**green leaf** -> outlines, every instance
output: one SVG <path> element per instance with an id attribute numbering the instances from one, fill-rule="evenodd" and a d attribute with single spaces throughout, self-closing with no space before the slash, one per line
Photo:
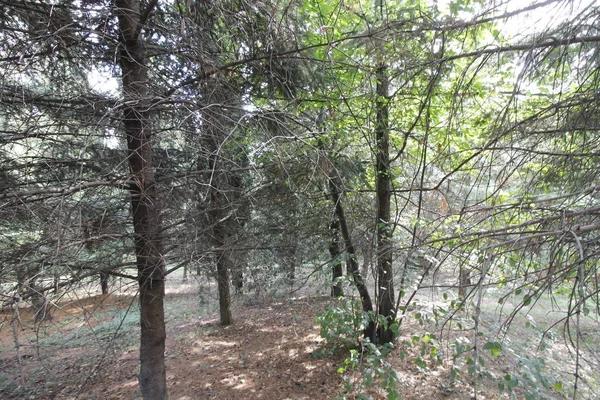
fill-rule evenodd
<path id="1" fill-rule="evenodd" d="M 457 372 L 456 369 L 452 368 L 450 371 L 450 378 L 451 382 L 454 382 L 457 376 Z"/>
<path id="2" fill-rule="evenodd" d="M 389 326 L 390 331 L 392 331 L 396 337 L 397 336 L 399 335 L 399 325 L 396 321 Z"/>
<path id="3" fill-rule="evenodd" d="M 438 350 L 437 348 L 432 346 L 430 352 L 430 358 L 434 359 L 438 354 Z"/>
<path id="4" fill-rule="evenodd" d="M 400 359 L 403 360 L 408 356 L 408 352 L 405 350 L 401 350 L 400 353 Z"/>
<path id="5" fill-rule="evenodd" d="M 475 367 L 474 365 L 470 365 L 468 368 L 468 372 L 469 376 L 473 376 L 475 372 Z"/>
<path id="6" fill-rule="evenodd" d="M 489 341 L 484 345 L 483 349 L 485 350 L 489 350 L 493 356 L 499 356 L 502 347 L 500 343 L 498 342 L 493 342 Z"/>
<path id="7" fill-rule="evenodd" d="M 555 382 L 554 385 L 554 390 L 558 391 L 562 391 L 563 389 L 563 387 L 562 382 Z"/>

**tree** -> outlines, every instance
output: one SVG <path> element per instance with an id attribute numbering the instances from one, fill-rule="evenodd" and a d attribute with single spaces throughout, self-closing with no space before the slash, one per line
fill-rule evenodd
<path id="1" fill-rule="evenodd" d="M 210 79 L 205 88 L 203 95 L 206 99 L 207 104 L 205 109 L 203 122 L 206 126 L 204 138 L 209 155 L 208 159 L 209 163 L 208 169 L 213 171 L 208 182 L 209 188 L 209 207 L 211 207 L 210 224 L 212 226 L 211 241 L 215 249 L 214 254 L 216 266 L 219 297 L 220 319 L 222 325 L 229 325 L 233 323 L 230 306 L 231 301 L 230 288 L 230 275 L 232 264 L 231 251 L 225 247 L 232 234 L 232 221 L 236 221 L 235 210 L 231 208 L 232 203 L 228 201 L 228 195 L 232 194 L 230 187 L 231 174 L 227 172 L 224 150 L 227 140 L 230 115 L 224 115 L 224 110 L 228 107 L 233 106 L 229 97 L 231 89 L 216 77 Z"/>
<path id="2" fill-rule="evenodd" d="M 340 245 L 340 234 L 339 221 L 335 216 L 329 225 L 331 237 L 328 249 L 332 261 L 332 283 L 331 296 L 336 298 L 344 295 L 342 284 L 341 280 L 343 276 L 342 259 L 343 254 Z"/>
<path id="3" fill-rule="evenodd" d="M 373 303 L 368 289 L 360 272 L 356 252 L 352 240 L 342 202 L 341 193 L 342 189 L 341 180 L 333 168 L 327 159 L 325 170 L 328 176 L 330 194 L 337 220 L 339 221 L 340 230 L 342 235 L 346 257 L 347 274 L 351 276 L 353 282 L 360 296 L 362 306 L 364 313 L 371 313 L 373 310 Z M 374 333 L 376 328 L 375 321 L 371 320 L 365 330 L 365 336 L 374 339 Z"/>
<path id="4" fill-rule="evenodd" d="M 2 34 L 5 40 L 2 50 L 2 73 L 3 77 L 0 119 L 4 128 L 2 140 L 3 174 L 2 197 L 6 200 L 3 221 L 9 221 L 4 244 L 8 248 L 28 248 L 22 261 L 15 263 L 18 251 L 5 253 L 10 271 L 5 275 L 7 284 L 15 276 L 17 284 L 12 293 L 22 300 L 35 298 L 47 305 L 50 292 L 69 287 L 102 270 L 108 273 L 117 273 L 118 265 L 92 258 L 88 252 L 82 250 L 83 246 L 102 239 L 105 250 L 113 255 L 130 246 L 120 217 L 124 206 L 119 196 L 127 174 L 119 165 L 125 155 L 102 146 L 112 122 L 105 116 L 113 99 L 95 92 L 85 77 L 86 68 L 78 61 L 90 53 L 85 33 L 71 29 L 77 18 L 68 4 L 52 7 L 47 4 L 21 1 L 3 9 L 6 17 L 2 22 Z M 85 238 L 83 215 L 101 204 L 106 208 L 105 213 L 115 215 L 110 231 Z M 51 286 L 47 280 L 50 276 L 54 282 Z M 78 33 L 82 34 L 81 40 L 75 40 Z M 85 31 L 87 19 L 80 28 Z M 10 217 L 17 210 L 18 218 Z M 21 55 L 14 59 L 15 52 Z"/>
<path id="5" fill-rule="evenodd" d="M 389 148 L 388 105 L 388 81 L 386 65 L 382 63 L 377 66 L 376 75 L 376 109 L 377 119 L 375 129 L 377 155 L 376 156 L 376 189 L 377 211 L 376 221 L 377 225 L 377 278 L 376 282 L 377 298 L 377 314 L 385 317 L 385 323 L 377 327 L 378 331 L 371 334 L 372 342 L 377 343 L 389 343 L 394 341 L 395 335 L 391 327 L 395 322 L 396 315 L 392 265 L 393 255 L 392 245 L 391 206 L 391 178 Z"/>
<path id="6" fill-rule="evenodd" d="M 124 104 L 123 123 L 127 140 L 128 158 L 131 174 L 130 192 L 134 226 L 139 286 L 141 339 L 140 340 L 140 369 L 139 382 L 144 399 L 167 399 L 165 362 L 165 349 L 166 331 L 164 317 L 164 307 L 165 267 L 160 236 L 159 210 L 157 206 L 156 183 L 154 178 L 151 122 L 148 116 L 148 75 L 146 69 L 146 56 L 141 35 L 145 22 L 156 2 L 148 4 L 144 10 L 136 0 L 116 0 L 115 5 L 118 19 L 120 43 L 118 51 L 118 61 L 121 68 Z"/>

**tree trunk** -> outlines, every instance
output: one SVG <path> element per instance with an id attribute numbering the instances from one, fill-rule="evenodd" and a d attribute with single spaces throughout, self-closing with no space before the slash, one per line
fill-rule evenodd
<path id="1" fill-rule="evenodd" d="M 342 285 L 340 279 L 343 275 L 342 262 L 342 253 L 340 248 L 339 233 L 339 222 L 336 217 L 329 225 L 329 231 L 331 236 L 331 240 L 328 248 L 332 261 L 332 285 L 331 296 L 336 298 L 344 295 Z"/>
<path id="2" fill-rule="evenodd" d="M 188 281 L 188 267 L 186 263 L 183 268 L 183 273 L 182 282 L 184 283 Z"/>
<path id="3" fill-rule="evenodd" d="M 286 278 L 287 284 L 293 287 L 296 275 L 296 265 L 298 261 L 297 256 L 297 238 L 294 234 L 290 233 L 285 233 L 284 239 L 283 256 L 284 270 L 286 270 Z"/>
<path id="4" fill-rule="evenodd" d="M 217 272 L 220 315 L 220 324 L 225 326 L 233 324 L 233 320 L 231 310 L 231 300 L 229 284 L 229 272 L 226 261 L 224 257 L 224 252 L 217 252 Z"/>
<path id="5" fill-rule="evenodd" d="M 216 222 L 213 228 L 213 244 L 217 250 L 214 253 L 216 265 L 219 300 L 220 320 L 220 324 L 225 326 L 233 324 L 231 309 L 230 282 L 227 254 L 224 248 L 226 232 L 223 223 Z M 211 198 L 216 204 L 220 203 L 218 193 L 211 193 Z M 220 217 L 220 211 L 216 207 L 213 217 Z"/>
<path id="6" fill-rule="evenodd" d="M 130 187 L 135 238 L 136 260 L 138 271 L 141 334 L 140 339 L 140 369 L 139 380 L 142 397 L 147 400 L 167 400 L 166 376 L 164 355 L 166 334 L 164 316 L 164 300 L 165 266 L 161 248 L 159 214 L 152 158 L 151 128 L 148 114 L 147 93 L 148 80 L 144 47 L 140 36 L 142 28 L 140 5 L 137 0 L 115 0 L 115 4 L 120 33 L 120 44 L 118 59 L 122 74 L 124 116 L 123 121 L 127 141 L 129 166 L 132 175 Z M 142 15 L 148 15 L 148 9 Z"/>
<path id="7" fill-rule="evenodd" d="M 470 272 L 468 269 L 460 267 L 459 274 L 459 285 L 458 296 L 461 301 L 465 300 L 467 296 L 467 294 L 468 288 L 471 283 L 470 278 Z"/>
<path id="8" fill-rule="evenodd" d="M 52 319 L 51 307 L 50 303 L 43 293 L 41 285 L 35 285 L 35 283 L 32 287 L 32 292 L 31 299 L 35 315 L 34 319 L 35 323 L 40 323 L 46 321 L 48 321 Z"/>
<path id="9" fill-rule="evenodd" d="M 245 262 L 236 258 L 234 259 L 231 271 L 232 279 L 232 283 L 237 293 L 242 293 L 243 289 L 243 282 L 244 270 Z"/>
<path id="10" fill-rule="evenodd" d="M 333 175 L 333 171 L 329 179 L 329 185 L 332 202 L 334 203 L 335 211 L 339 222 L 345 249 L 347 256 L 346 264 L 347 268 L 347 274 L 352 276 L 354 284 L 358 291 L 361 299 L 361 303 L 364 311 L 369 312 L 373 311 L 372 301 L 367 288 L 360 273 L 359 267 L 354 246 L 353 245 L 341 201 L 340 190 L 339 188 L 341 185 L 337 176 Z M 369 337 L 373 340 L 374 324 L 372 321 L 365 331 L 365 336 Z"/>
<path id="11" fill-rule="evenodd" d="M 214 249 L 214 260 L 216 265 L 220 315 L 220 321 L 221 325 L 231 325 L 233 322 L 231 310 L 230 279 L 230 255 L 226 248 L 228 234 L 227 223 L 227 216 L 223 213 L 227 200 L 222 192 L 221 186 L 225 178 L 223 173 L 215 173 L 212 183 L 209 189 L 210 194 L 211 220 L 212 230 L 211 239 L 211 243 Z M 216 170 L 220 168 L 217 162 L 218 156 L 216 153 L 220 147 L 216 143 L 218 139 L 214 131 L 207 141 L 213 154 L 210 158 L 210 168 Z"/>
<path id="12" fill-rule="evenodd" d="M 376 108 L 377 116 L 375 129 L 377 154 L 376 165 L 377 235 L 377 314 L 385 317 L 387 324 L 378 327 L 377 338 L 377 343 L 390 343 L 396 338 L 389 326 L 395 321 L 396 313 L 394 306 L 394 293 L 392 263 L 392 244 L 391 240 L 392 232 L 390 221 L 391 187 L 389 156 L 388 97 L 388 83 L 387 68 L 385 64 L 379 64 L 376 73 L 377 84 L 376 91 Z"/>
<path id="13" fill-rule="evenodd" d="M 216 265 L 220 315 L 220 323 L 225 326 L 233 324 L 231 309 L 230 280 L 230 251 L 226 248 L 228 244 L 227 238 L 230 237 L 230 227 L 232 215 L 228 213 L 230 205 L 227 193 L 228 185 L 228 178 L 222 153 L 226 134 L 223 127 L 228 125 L 224 122 L 223 109 L 227 103 L 226 92 L 227 88 L 221 84 L 217 77 L 212 77 L 205 84 L 205 95 L 208 103 L 203 112 L 205 129 L 204 134 L 205 146 L 209 153 L 208 162 L 208 168 L 212 171 L 210 179 L 209 191 L 210 205 L 210 223 L 212 227 L 211 238 L 211 243 L 214 249 L 214 260 Z M 204 161 L 200 159 L 199 166 Z"/>
<path id="14" fill-rule="evenodd" d="M 100 272 L 100 277 L 101 291 L 102 295 L 107 295 L 109 292 L 109 276 L 108 274 L 104 272 Z"/>
<path id="15" fill-rule="evenodd" d="M 364 245 L 363 250 L 363 263 L 361 271 L 362 275 L 366 277 L 370 274 L 369 273 L 372 261 L 373 255 L 373 246 L 371 241 L 369 238 L 369 241 Z"/>

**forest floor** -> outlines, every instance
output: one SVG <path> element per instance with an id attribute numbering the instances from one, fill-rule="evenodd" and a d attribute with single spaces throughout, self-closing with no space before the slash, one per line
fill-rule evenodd
<path id="1" fill-rule="evenodd" d="M 271 399 L 275 400 L 332 399 L 344 392 L 344 384 L 338 371 L 348 354 L 347 350 L 332 356 L 317 358 L 314 353 L 325 345 L 315 321 L 316 316 L 335 300 L 322 296 L 254 298 L 237 299 L 234 309 L 235 324 L 225 328 L 218 324 L 215 298 L 209 301 L 196 289 L 190 291 L 191 284 L 169 290 L 166 301 L 168 336 L 166 345 L 167 377 L 169 398 L 175 400 L 214 399 Z M 6 312 L 0 318 L 0 398 L 51 399 L 141 399 L 137 383 L 138 361 L 138 315 L 134 296 L 121 294 L 65 300 L 54 312 L 52 320 L 41 325 L 33 324 L 31 310 L 20 310 L 21 325 L 15 331 L 11 322 L 14 315 Z M 427 330 L 413 317 L 403 324 L 399 343 L 387 359 L 399 376 L 400 390 L 404 399 L 418 399 L 447 400 L 472 398 L 473 389 L 462 374 L 450 385 L 450 367 L 428 360 L 426 365 L 417 366 L 414 361 L 419 355 L 423 343 L 410 347 L 404 344 L 423 334 Z M 487 370 L 501 374 L 513 361 L 507 353 L 488 361 Z M 502 397 L 489 386 L 478 387 L 478 399 L 494 399 Z M 386 393 L 375 385 L 366 391 L 367 398 L 384 400 Z M 359 376 L 355 370 L 348 375 L 351 381 Z M 19 344 L 19 358 L 15 346 L 15 336 Z M 356 394 L 346 394 L 349 399 L 356 398 Z"/>

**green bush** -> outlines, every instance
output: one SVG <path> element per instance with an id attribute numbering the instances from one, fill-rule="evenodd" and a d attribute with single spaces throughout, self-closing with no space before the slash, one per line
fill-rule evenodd
<path id="1" fill-rule="evenodd" d="M 320 336 L 326 340 L 328 349 L 325 351 L 330 354 L 336 353 L 339 349 L 344 348 L 352 349 L 358 346 L 364 330 L 368 323 L 368 317 L 362 310 L 360 300 L 344 297 L 339 299 L 336 305 L 328 308 L 317 316 L 316 322 L 320 327 Z"/>
<path id="2" fill-rule="evenodd" d="M 322 357 L 336 353 L 341 349 L 347 349 L 350 353 L 338 371 L 342 376 L 346 393 L 354 395 L 359 399 L 370 398 L 365 392 L 370 388 L 379 385 L 387 394 L 387 399 L 396 400 L 401 398 L 398 388 L 399 379 L 395 371 L 385 359 L 393 348 L 392 344 L 378 346 L 370 342 L 369 338 L 365 338 L 363 334 L 366 327 L 375 317 L 372 313 L 363 313 L 359 299 L 342 298 L 333 306 L 328 308 L 318 316 L 316 322 L 321 327 L 320 332 L 321 337 L 326 340 L 326 348 L 315 352 L 315 356 Z M 354 380 L 351 373 L 358 370 L 360 377 Z M 377 323 L 382 324 L 387 324 L 386 318 L 378 318 Z M 396 330 L 397 335 L 398 324 L 394 323 L 391 328 Z M 340 393 L 340 399 L 347 399 L 346 394 Z"/>

